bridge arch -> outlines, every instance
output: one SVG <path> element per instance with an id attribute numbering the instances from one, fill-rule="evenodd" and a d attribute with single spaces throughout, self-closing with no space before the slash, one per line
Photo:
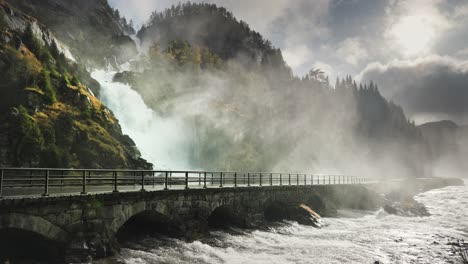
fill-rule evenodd
<path id="1" fill-rule="evenodd" d="M 68 241 L 68 233 L 58 226 L 52 223 L 41 217 L 25 214 L 13 213 L 6 214 L 0 215 L 0 230 L 7 229 L 12 229 L 28 231 L 40 235 L 49 240 L 59 242 L 64 242 Z"/>
<path id="2" fill-rule="evenodd" d="M 286 219 L 289 214 L 289 212 L 290 204 L 285 200 L 269 200 L 264 203 L 263 212 L 265 220 L 275 222 L 280 221 L 284 219 Z"/>
<path id="3" fill-rule="evenodd" d="M 227 198 L 221 198 L 211 204 L 210 212 L 208 213 L 207 218 L 208 226 L 211 227 L 218 228 L 230 226 L 243 227 L 247 227 L 247 215 L 245 206 L 244 206 L 242 197 L 238 196 L 231 197 Z"/>
<path id="4" fill-rule="evenodd" d="M 24 214 L 13 213 L 0 215 L 0 258 L 8 258 L 14 262 L 18 258 L 33 262 L 40 261 L 57 261 L 61 259 L 65 251 L 65 247 L 68 235 L 66 232 L 59 227 L 40 217 Z"/>
<path id="5" fill-rule="evenodd" d="M 121 205 L 116 205 L 113 209 L 115 217 L 112 221 L 110 231 L 112 236 L 119 240 L 122 239 L 124 240 L 135 235 L 153 233 L 169 234 L 172 230 L 174 224 L 167 205 L 159 202 L 151 203 L 142 202 L 140 203 Z"/>

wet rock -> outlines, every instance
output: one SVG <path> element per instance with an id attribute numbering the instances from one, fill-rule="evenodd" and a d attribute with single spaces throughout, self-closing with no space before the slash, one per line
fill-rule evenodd
<path id="1" fill-rule="evenodd" d="M 418 202 L 413 198 L 408 196 L 400 201 L 387 201 L 387 202 L 383 207 L 386 212 L 390 214 L 402 216 L 428 216 L 430 215 L 426 208 L 423 204 Z"/>

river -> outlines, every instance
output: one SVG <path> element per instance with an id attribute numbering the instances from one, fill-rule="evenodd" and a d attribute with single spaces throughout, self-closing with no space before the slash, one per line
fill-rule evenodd
<path id="1" fill-rule="evenodd" d="M 127 244 L 119 257 L 121 262 L 130 264 L 157 263 L 332 263 L 427 263 L 449 263 L 457 258 L 451 251 L 449 240 L 468 238 L 468 186 L 459 186 L 433 190 L 417 195 L 416 200 L 426 205 L 431 215 L 427 217 L 402 217 L 388 214 L 381 210 L 375 212 L 342 210 L 338 218 L 325 218 L 326 226 L 320 229 L 291 222 L 283 222 L 267 230 L 244 230 L 234 229 L 227 231 L 211 231 L 212 238 L 191 242 L 162 237 L 154 238 L 149 237 Z M 183 137 L 174 132 L 183 128 L 183 122 L 174 119 L 166 120 L 158 116 L 145 105 L 139 94 L 126 85 L 112 82 L 113 71 L 96 70 L 91 75 L 102 84 L 101 98 L 105 104 L 109 106 L 121 123 L 123 132 L 130 135 L 141 150 L 144 157 L 165 167 L 187 167 L 183 162 L 184 153 L 171 152 L 184 144 Z"/>
<path id="2" fill-rule="evenodd" d="M 265 231 L 233 229 L 229 231 L 212 231 L 213 238 L 188 243 L 181 240 L 162 237 L 156 238 L 148 237 L 126 245 L 119 258 L 124 263 L 132 264 L 173 263 L 291 263 L 373 263 L 377 261 L 381 263 L 458 263 L 448 243 L 457 239 L 468 239 L 468 186 L 458 186 L 434 190 L 417 195 L 416 200 L 426 205 L 431 215 L 427 217 L 404 217 L 389 215 L 382 210 L 374 212 L 343 210 L 338 218 L 325 218 L 326 226 L 320 229 L 301 225 L 294 222 L 284 222 Z"/>

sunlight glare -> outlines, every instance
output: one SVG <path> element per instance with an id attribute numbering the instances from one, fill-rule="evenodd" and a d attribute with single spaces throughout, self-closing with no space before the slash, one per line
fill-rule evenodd
<path id="1" fill-rule="evenodd" d="M 392 34 L 396 41 L 399 46 L 403 49 L 402 53 L 406 55 L 417 55 L 426 52 L 435 36 L 435 32 L 428 18 L 424 16 L 407 16 L 402 18 L 393 26 L 392 30 Z"/>

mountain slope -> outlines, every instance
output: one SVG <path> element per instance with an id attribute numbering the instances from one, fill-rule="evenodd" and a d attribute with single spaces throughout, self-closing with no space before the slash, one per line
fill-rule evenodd
<path id="1" fill-rule="evenodd" d="M 49 30 L 32 18 L 13 8 L 0 0 L 0 73 L 0 143 L 0 166 L 56 167 L 121 168 L 150 168 L 151 164 L 142 159 L 132 140 L 122 133 L 117 120 L 106 106 L 101 103 L 80 79 L 92 79 L 83 68 L 66 57 L 58 48 L 57 41 Z"/>
<path id="2" fill-rule="evenodd" d="M 287 76 L 291 75 L 291 71 L 284 61 L 280 50 L 273 47 L 270 41 L 266 40 L 257 32 L 251 30 L 245 22 L 237 20 L 231 13 L 222 7 L 218 7 L 213 4 L 201 3 L 199 4 L 190 2 L 171 7 L 160 13 L 154 12 L 151 17 L 150 22 L 139 31 L 137 35 L 141 40 L 144 46 L 150 46 L 154 42 L 158 42 L 164 50 L 172 41 L 188 41 L 190 44 L 208 48 L 211 52 L 220 56 L 222 60 L 235 59 L 243 62 L 244 65 L 261 65 L 264 67 L 275 69 Z"/>
<path id="3" fill-rule="evenodd" d="M 78 1 L 72 0 L 5 0 L 10 4 L 25 13 L 37 19 L 51 30 L 56 36 L 70 47 L 74 55 L 81 61 L 87 64 L 96 64 L 102 66 L 106 66 L 106 61 L 113 61 L 115 57 L 123 61 L 125 61 L 136 55 L 136 45 L 126 34 L 125 25 L 122 25 L 120 18 L 112 8 L 108 4 L 107 0 L 82 0 Z"/>

